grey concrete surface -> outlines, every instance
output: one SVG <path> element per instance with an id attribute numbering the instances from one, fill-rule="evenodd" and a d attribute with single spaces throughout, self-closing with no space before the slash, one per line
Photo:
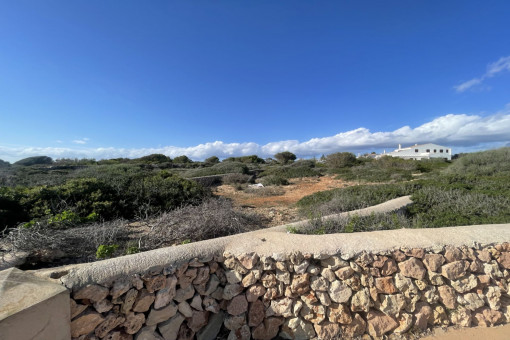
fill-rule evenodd
<path id="1" fill-rule="evenodd" d="M 0 272 L 0 340 L 22 340 L 27 339 L 50 340 L 71 339 L 70 327 L 70 304 L 69 291 L 61 285 L 39 278 L 15 268 L 11 268 Z"/>

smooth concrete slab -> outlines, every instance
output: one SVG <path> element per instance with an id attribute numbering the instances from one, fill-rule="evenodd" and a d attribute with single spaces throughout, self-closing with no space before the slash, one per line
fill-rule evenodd
<path id="1" fill-rule="evenodd" d="M 70 339 L 70 303 L 69 292 L 65 287 L 14 268 L 11 268 L 0 272 L 0 336 L 1 340 L 46 339 Z"/>

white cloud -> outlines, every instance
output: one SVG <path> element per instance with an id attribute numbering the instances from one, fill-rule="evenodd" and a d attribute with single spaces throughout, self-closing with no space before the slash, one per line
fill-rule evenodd
<path id="1" fill-rule="evenodd" d="M 341 151 L 361 152 L 385 149 L 394 149 L 398 144 L 409 145 L 416 143 L 434 142 L 456 148 L 456 152 L 474 150 L 485 149 L 510 143 L 510 103 L 506 108 L 491 115 L 448 114 L 434 119 L 417 127 L 404 126 L 394 131 L 382 131 L 372 132 L 368 129 L 362 127 L 331 136 L 314 138 L 307 141 L 289 140 L 273 142 L 263 145 L 252 142 L 236 143 L 225 143 L 221 141 L 210 142 L 188 147 L 179 147 L 171 146 L 151 148 L 123 148 L 103 147 L 99 148 L 31 147 L 6 147 L 0 146 L 0 159 L 12 162 L 26 157 L 38 155 L 45 155 L 55 158 L 88 158 L 103 159 L 123 157 L 135 158 L 154 153 L 160 153 L 173 157 L 185 155 L 195 160 L 202 160 L 210 156 L 215 155 L 221 158 L 236 156 L 257 154 L 262 157 L 270 157 L 276 153 L 288 150 L 302 157 L 316 156 Z"/>
<path id="2" fill-rule="evenodd" d="M 73 142 L 73 143 L 82 145 L 86 144 L 89 140 L 89 138 L 84 138 L 80 139 L 71 141 Z"/>
<path id="3" fill-rule="evenodd" d="M 506 57 L 502 57 L 497 61 L 488 65 L 486 73 L 480 77 L 474 78 L 458 85 L 454 87 L 457 92 L 463 92 L 473 87 L 482 83 L 485 79 L 490 78 L 501 72 L 506 70 L 510 71 L 510 56 Z"/>

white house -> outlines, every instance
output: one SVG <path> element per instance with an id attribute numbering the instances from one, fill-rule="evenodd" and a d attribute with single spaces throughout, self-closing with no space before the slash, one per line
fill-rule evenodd
<path id="1" fill-rule="evenodd" d="M 386 153 L 385 155 L 407 159 L 421 160 L 422 159 L 433 159 L 437 158 L 442 159 L 451 160 L 452 153 L 452 149 L 448 147 L 430 143 L 424 144 L 416 144 L 413 146 L 402 148 L 400 143 L 398 149 L 392 152 Z"/>

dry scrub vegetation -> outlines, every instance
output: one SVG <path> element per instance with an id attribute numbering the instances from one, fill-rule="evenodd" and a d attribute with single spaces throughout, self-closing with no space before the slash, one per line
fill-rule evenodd
<path id="1" fill-rule="evenodd" d="M 47 157 L 34 157 L 12 165 L 6 162 L 0 163 L 0 229 L 4 231 L 0 241 L 0 253 L 27 251 L 32 262 L 51 262 L 46 265 L 88 261 L 234 234 L 303 219 L 310 219 L 309 227 L 295 232 L 314 233 L 349 232 L 401 228 L 412 228 L 510 222 L 510 148 L 463 155 L 453 162 L 440 161 L 415 161 L 384 157 L 380 159 L 358 158 L 349 153 L 336 153 L 317 160 L 295 160 L 288 154 L 278 155 L 279 161 L 252 156 L 234 157 L 221 161 L 214 156 L 203 162 L 194 162 L 185 156 L 171 159 L 163 155 L 152 155 L 134 160 L 120 159 L 100 161 L 88 160 L 52 160 Z M 403 213 L 348 218 L 324 222 L 322 216 L 371 206 L 404 195 L 412 195 L 413 204 Z M 252 183 L 262 183 L 265 187 L 253 187 Z M 201 181 L 190 179 L 201 175 Z"/>

